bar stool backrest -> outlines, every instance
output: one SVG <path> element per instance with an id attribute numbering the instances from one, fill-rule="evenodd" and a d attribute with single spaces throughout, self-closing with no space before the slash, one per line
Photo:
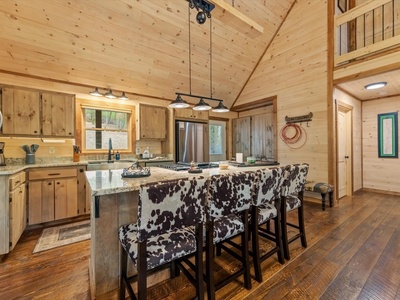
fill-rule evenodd
<path id="1" fill-rule="evenodd" d="M 189 178 L 176 180 L 172 180 L 142 185 L 139 192 L 138 215 L 138 241 L 140 242 L 150 238 L 156 236 L 178 229 L 198 224 L 204 221 L 208 180 L 203 177 Z"/>
<path id="2" fill-rule="evenodd" d="M 235 173 L 223 175 L 218 175 L 212 176 L 210 180 L 208 208 L 207 214 L 211 219 L 237 213 L 244 210 L 249 209 L 252 199 L 252 190 L 255 177 L 255 172 L 238 172 L 240 173 Z"/>
<path id="3" fill-rule="evenodd" d="M 271 168 L 269 169 L 256 170 L 256 174 L 254 192 L 255 193 L 253 203 L 256 207 L 264 203 L 271 202 L 281 197 L 281 187 L 283 180 L 283 168 Z"/>
<path id="4" fill-rule="evenodd" d="M 284 179 L 282 184 L 282 188 L 281 190 L 282 196 L 287 196 L 304 190 L 306 180 L 309 168 L 309 166 L 306 162 L 302 164 L 293 164 L 282 167 L 283 169 L 283 173 Z"/>

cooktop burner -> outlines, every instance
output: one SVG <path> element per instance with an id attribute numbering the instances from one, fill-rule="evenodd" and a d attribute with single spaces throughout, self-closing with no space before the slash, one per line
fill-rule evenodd
<path id="1" fill-rule="evenodd" d="M 185 171 L 189 170 L 191 165 L 190 163 L 179 162 L 175 164 L 164 164 L 158 165 L 158 167 L 172 170 L 177 171 Z M 200 163 L 196 163 L 197 168 L 201 169 L 216 168 L 219 166 L 218 163 L 207 162 L 204 162 Z"/>

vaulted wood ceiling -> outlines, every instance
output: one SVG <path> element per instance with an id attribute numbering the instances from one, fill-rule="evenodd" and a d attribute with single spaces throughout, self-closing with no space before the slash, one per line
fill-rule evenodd
<path id="1" fill-rule="evenodd" d="M 175 92 L 190 93 L 189 72 L 189 49 L 188 2 L 184 0 L 39 0 L 32 1 L 22 0 L 1 0 L 0 5 L 0 52 L 1 58 L 0 71 L 8 72 L 88 86 L 88 93 L 94 86 L 170 100 L 175 98 Z M 250 36 L 239 30 L 240 24 L 226 24 L 218 14 L 212 16 L 212 71 L 213 97 L 224 99 L 226 105 L 230 107 L 237 98 L 252 72 L 279 28 L 295 0 L 225 0 L 226 3 L 260 25 L 264 30 L 262 34 Z M 190 34 L 191 58 L 191 94 L 210 96 L 210 20 L 201 26 L 195 22 L 196 10 L 191 10 Z M 186 99 L 195 104 L 197 99 Z M 240 22 L 234 18 L 229 22 Z"/>

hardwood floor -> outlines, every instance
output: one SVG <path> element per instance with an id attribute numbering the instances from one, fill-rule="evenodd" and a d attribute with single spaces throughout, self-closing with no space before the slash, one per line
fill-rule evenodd
<path id="1" fill-rule="evenodd" d="M 218 299 L 383 299 L 400 299 L 400 197 L 368 192 L 341 199 L 339 206 L 322 211 L 320 204 L 305 202 L 305 215 L 308 245 L 307 249 L 302 248 L 299 240 L 290 245 L 292 259 L 283 265 L 279 264 L 275 256 L 262 263 L 264 282 L 260 284 L 253 280 L 252 290 L 248 291 L 243 288 L 241 280 L 233 282 L 216 293 Z M 89 299 L 88 262 L 91 242 L 86 241 L 38 253 L 32 254 L 33 249 L 40 234 L 40 229 L 25 232 L 14 250 L 0 262 L 0 299 Z M 194 294 L 194 290 L 183 275 L 167 281 L 149 289 L 148 299 L 190 299 Z M 218 278 L 226 271 L 233 271 L 238 265 L 223 254 L 218 260 L 220 267 L 216 269 Z"/>

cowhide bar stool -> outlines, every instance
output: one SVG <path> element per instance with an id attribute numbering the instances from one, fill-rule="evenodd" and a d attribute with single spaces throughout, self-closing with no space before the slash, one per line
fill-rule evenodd
<path id="1" fill-rule="evenodd" d="M 251 290 L 251 283 L 249 261 L 249 251 L 248 247 L 249 237 L 249 226 L 248 224 L 249 210 L 252 198 L 252 188 L 255 174 L 252 172 L 241 172 L 232 174 L 212 176 L 210 180 L 209 194 L 207 208 L 206 235 L 206 275 L 208 299 L 215 299 L 215 292 L 238 277 L 243 275 L 244 279 L 244 287 Z M 222 281 L 216 283 L 214 279 L 215 260 L 214 253 L 217 244 L 226 252 L 241 262 L 242 266 L 239 270 L 232 274 L 227 275 Z M 241 237 L 241 254 L 239 254 L 223 243 L 227 243 L 237 236 Z"/>
<path id="2" fill-rule="evenodd" d="M 119 236 L 121 247 L 120 299 L 125 299 L 125 286 L 131 299 L 136 299 L 130 282 L 136 279 L 138 286 L 137 299 L 142 300 L 147 298 L 147 273 L 174 260 L 179 267 L 183 266 L 178 262 L 186 256 L 195 254 L 195 264 L 190 267 L 195 267 L 195 277 L 185 270 L 183 272 L 196 287 L 196 299 L 203 299 L 204 295 L 202 251 L 203 247 L 203 231 L 208 181 L 202 177 L 183 179 L 143 185 L 139 189 L 138 216 L 137 223 L 123 226 L 119 229 Z M 137 269 L 137 275 L 128 278 L 127 271 L 128 255 L 133 262 Z M 189 227 L 194 227 L 195 230 L 185 230 Z"/>
<path id="3" fill-rule="evenodd" d="M 282 264 L 284 263 L 281 227 L 281 213 L 280 209 L 281 201 L 281 195 L 280 195 L 283 178 L 283 168 L 271 168 L 271 169 L 256 170 L 256 179 L 254 187 L 254 193 L 253 206 L 252 204 L 250 223 L 252 235 L 252 249 L 250 253 L 253 258 L 253 262 L 256 280 L 262 282 L 261 262 L 272 256 L 273 254 L 277 253 L 278 261 Z M 260 236 L 274 242 L 274 247 L 262 255 L 260 254 L 259 239 Z M 269 225 L 270 220 L 274 220 L 274 232 L 271 231 Z M 267 224 L 266 228 L 261 226 Z"/>
<path id="4" fill-rule="evenodd" d="M 306 179 L 308 173 L 309 165 L 305 163 L 303 164 L 295 164 L 282 167 L 284 174 L 284 180 L 282 184 L 281 194 L 282 194 L 281 200 L 282 230 L 282 235 L 284 254 L 286 260 L 290 260 L 289 244 L 299 238 L 301 239 L 301 243 L 303 247 L 307 247 L 306 235 L 304 221 L 303 197 Z M 297 208 L 298 225 L 287 222 L 287 213 Z M 290 238 L 288 236 L 288 226 L 298 229 L 298 233 Z"/>

